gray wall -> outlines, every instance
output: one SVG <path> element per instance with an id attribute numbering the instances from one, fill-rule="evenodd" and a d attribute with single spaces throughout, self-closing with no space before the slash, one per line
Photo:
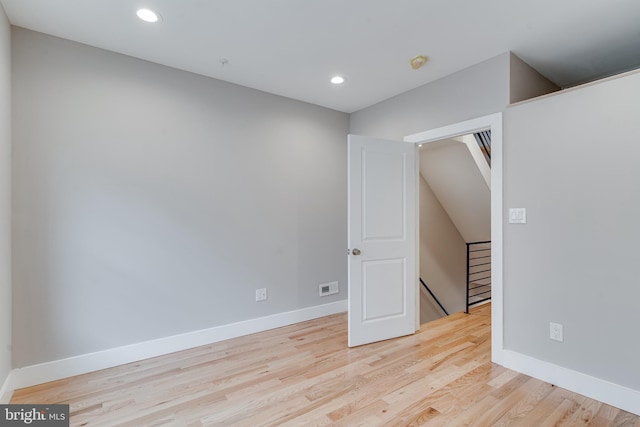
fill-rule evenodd
<path id="1" fill-rule="evenodd" d="M 514 103 L 529 99 L 560 90 L 558 86 L 543 76 L 514 54 L 510 53 L 510 78 L 509 83 L 510 103 Z"/>
<path id="2" fill-rule="evenodd" d="M 443 312 L 432 298 L 422 286 L 419 293 L 420 297 L 419 309 L 420 323 L 421 325 L 441 318 L 445 316 Z"/>
<path id="3" fill-rule="evenodd" d="M 0 387 L 4 382 L 11 368 L 11 317 L 12 313 L 11 296 L 11 194 L 11 39 L 10 26 L 1 4 L 0 7 Z"/>
<path id="4" fill-rule="evenodd" d="M 13 223 L 14 239 L 14 366 L 18 367 L 345 299 L 346 295 L 346 138 L 349 115 L 17 28 L 13 32 L 14 105 Z M 340 294 L 319 298 L 317 284 L 336 280 L 340 281 Z M 255 303 L 255 288 L 268 287 L 268 301 Z"/>
<path id="5" fill-rule="evenodd" d="M 491 240 L 491 191 L 468 147 L 465 143 L 456 140 L 449 139 L 425 144 L 420 149 L 420 171 L 421 175 L 429 185 L 448 217 L 462 237 L 464 242 L 475 242 Z M 487 163 L 483 156 L 480 161 Z"/>
<path id="6" fill-rule="evenodd" d="M 420 177 L 420 275 L 450 314 L 465 310 L 466 286 L 465 276 L 466 268 L 466 246 L 464 240 L 440 203 L 427 182 Z M 423 310 L 421 299 L 421 323 L 442 317 L 442 313 L 439 308 L 435 312 L 438 316 L 433 316 L 433 310 Z"/>
<path id="7" fill-rule="evenodd" d="M 640 348 L 637 329 L 640 324 L 640 291 L 638 269 L 640 233 L 640 139 L 638 96 L 640 89 L 640 72 L 628 76 L 565 92 L 510 108 L 504 113 L 504 187 L 505 207 L 526 207 L 528 224 L 524 225 L 506 224 L 504 231 L 504 326 L 505 348 L 638 390 L 640 386 L 638 359 Z M 564 343 L 549 340 L 549 321 L 564 324 Z"/>
<path id="8" fill-rule="evenodd" d="M 350 133 L 394 140 L 401 140 L 407 135 L 467 120 L 502 111 L 509 103 L 509 87 L 510 53 L 503 54 L 436 81 L 351 114 Z"/>

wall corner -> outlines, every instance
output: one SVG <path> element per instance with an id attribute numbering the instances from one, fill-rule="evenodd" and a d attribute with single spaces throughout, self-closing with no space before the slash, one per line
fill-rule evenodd
<path id="1" fill-rule="evenodd" d="M 508 81 L 509 97 L 509 103 L 511 104 L 554 92 L 559 91 L 561 88 L 553 82 L 548 79 L 517 56 L 513 52 L 509 52 L 509 77 Z"/>

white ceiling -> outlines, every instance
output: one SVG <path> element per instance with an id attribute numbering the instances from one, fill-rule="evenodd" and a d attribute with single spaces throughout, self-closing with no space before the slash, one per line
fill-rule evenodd
<path id="1" fill-rule="evenodd" d="M 181 69 L 346 112 L 352 112 L 414 88 L 510 50 L 560 86 L 566 87 L 640 66 L 640 0 L 62 0 L 0 0 L 12 24 Z M 155 24 L 143 23 L 134 14 L 139 7 L 150 7 L 161 14 L 162 22 Z M 413 71 L 408 60 L 419 54 L 429 55 L 430 60 L 424 68 Z M 332 86 L 328 79 L 335 74 L 343 74 L 347 80 L 342 86 Z M 223 57 L 230 62 L 223 67 L 220 61 Z"/>

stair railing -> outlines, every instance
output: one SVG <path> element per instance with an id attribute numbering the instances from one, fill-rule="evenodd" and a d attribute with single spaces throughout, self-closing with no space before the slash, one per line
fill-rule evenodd
<path id="1" fill-rule="evenodd" d="M 447 316 L 449 315 L 448 311 L 443 306 L 435 295 L 423 280 L 424 279 L 420 278 L 420 281 L 423 286 L 437 304 L 445 314 Z"/>
<path id="2" fill-rule="evenodd" d="M 465 313 L 469 313 L 470 306 L 484 302 L 491 299 L 491 241 L 476 242 L 466 243 L 467 249 L 466 301 L 466 308 Z"/>
<path id="3" fill-rule="evenodd" d="M 487 131 L 483 131 L 475 133 L 474 132 L 474 136 L 490 167 L 491 165 L 491 130 Z"/>

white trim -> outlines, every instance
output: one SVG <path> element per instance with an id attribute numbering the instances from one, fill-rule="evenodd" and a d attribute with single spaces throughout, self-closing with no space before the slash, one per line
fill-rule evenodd
<path id="1" fill-rule="evenodd" d="M 414 333 L 420 329 L 421 325 L 421 297 L 420 290 L 422 287 L 419 282 L 420 282 L 420 204 L 420 153 L 418 145 L 414 144 L 415 151 L 414 158 L 415 181 L 414 186 L 414 204 L 415 232 L 416 237 L 414 243 L 415 249 L 415 257 L 414 261 L 415 266 L 414 270 L 416 287 L 415 285 L 415 329 Z"/>
<path id="2" fill-rule="evenodd" d="M 10 371 L 2 386 L 0 389 L 0 404 L 9 404 L 10 400 L 15 389 L 13 386 L 13 371 Z"/>
<path id="3" fill-rule="evenodd" d="M 499 126 L 501 131 L 502 113 L 495 113 L 490 115 L 442 127 L 405 136 L 404 142 L 423 143 L 435 142 L 439 140 L 457 137 L 483 130 L 492 129 L 492 164 L 493 162 L 493 145 L 494 141 L 493 128 Z"/>
<path id="4" fill-rule="evenodd" d="M 491 295 L 492 303 L 492 361 L 502 365 L 504 356 L 503 339 L 503 218 L 503 190 L 502 163 L 503 151 L 502 112 L 411 135 L 404 137 L 404 142 L 423 143 L 433 142 L 444 139 L 456 137 L 483 130 L 490 129 L 492 133 L 491 172 L 491 224 L 492 256 L 492 291 Z"/>
<path id="5" fill-rule="evenodd" d="M 569 369 L 546 362 L 509 350 L 502 350 L 502 365 L 508 368 L 586 396 L 640 416 L 640 391 L 635 390 Z"/>
<path id="6" fill-rule="evenodd" d="M 347 311 L 347 300 L 340 300 L 335 302 L 277 314 L 168 337 L 77 356 L 16 369 L 11 372 L 9 386 L 5 383 L 3 390 L 11 392 L 16 389 L 31 386 L 129 363 L 213 343 L 228 339 L 264 331 L 322 317 Z"/>

